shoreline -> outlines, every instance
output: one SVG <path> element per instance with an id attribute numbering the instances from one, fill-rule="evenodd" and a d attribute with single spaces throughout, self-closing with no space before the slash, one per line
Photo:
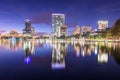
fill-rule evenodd
<path id="1" fill-rule="evenodd" d="M 38 38 L 34 39 L 36 38 L 30 39 L 19 38 L 18 41 L 21 40 L 32 40 L 33 41 L 37 40 L 44 41 L 58 41 L 62 42 L 60 41 L 65 42 L 71 41 L 72 42 L 76 41 L 87 42 L 120 42 L 120 39 L 81 39 L 83 38 L 79 39 L 57 39 L 47 38 L 49 39 Z M 13 38 L 5 38 L 7 39 L 4 38 L 2 39 L 0 39 L 1 40 L 18 40 L 16 38 L 12 39 Z"/>

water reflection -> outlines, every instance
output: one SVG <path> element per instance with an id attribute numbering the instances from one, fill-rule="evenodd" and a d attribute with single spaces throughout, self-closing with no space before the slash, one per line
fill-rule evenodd
<path id="1" fill-rule="evenodd" d="M 51 43 L 53 44 L 52 47 L 52 61 L 51 65 L 52 69 L 64 69 L 65 67 L 65 58 L 67 45 L 66 43 L 56 42 Z"/>
<path id="2" fill-rule="evenodd" d="M 22 47 L 22 41 L 18 41 L 15 39 L 0 39 L 0 46 L 5 46 L 7 48 L 12 50 L 10 51 L 17 51 L 19 47 Z"/>
<path id="3" fill-rule="evenodd" d="M 24 41 L 23 42 L 23 48 L 25 56 L 24 60 L 25 58 L 24 62 L 25 60 L 25 64 L 26 62 L 27 64 L 31 62 L 31 54 L 32 56 L 35 52 L 34 51 L 34 41 L 26 40 Z"/>
<path id="4" fill-rule="evenodd" d="M 83 42 L 85 41 L 81 42 L 77 41 L 79 42 L 72 42 L 72 44 L 71 44 L 76 52 L 76 57 L 82 56 L 83 57 L 87 56 L 91 56 L 92 54 L 97 56 L 97 59 L 98 63 L 107 63 L 109 58 L 109 54 L 113 54 L 114 54 L 113 56 L 115 57 L 114 58 L 116 57 L 114 56 L 115 54 L 117 57 L 119 56 L 116 55 L 119 55 L 119 50 L 116 49 L 120 49 L 119 46 L 120 46 L 119 43 L 109 42 L 108 43 L 102 42 Z M 119 59 L 120 59 L 120 57 L 118 58 Z"/>
<path id="5" fill-rule="evenodd" d="M 40 52 L 38 51 L 42 49 L 36 49 L 36 45 L 38 47 L 42 47 L 46 49 L 51 49 L 49 46 L 45 46 L 44 44 L 50 44 L 52 48 L 52 52 L 51 68 L 54 69 L 65 69 L 66 66 L 65 61 L 65 56 L 68 56 L 66 55 L 70 53 L 67 53 L 67 50 L 68 46 L 71 46 L 72 46 L 75 52 L 76 53 L 72 52 L 72 54 L 73 54 L 77 57 L 75 58 L 79 58 L 83 57 L 83 58 L 87 56 L 96 56 L 96 61 L 97 59 L 98 63 L 107 63 L 109 60 L 109 55 L 113 55 L 112 56 L 117 63 L 120 64 L 120 43 L 110 42 L 86 42 L 82 41 L 66 42 L 55 41 L 43 40 L 24 40 L 8 39 L 0 39 L 0 46 L 7 48 L 5 49 L 10 49 L 12 51 L 16 51 L 16 52 L 20 49 L 22 48 L 24 52 L 24 59 L 25 63 L 29 64 L 32 60 L 33 55 L 35 55 L 35 52 Z M 72 48 L 70 47 L 68 48 Z"/>
<path id="6" fill-rule="evenodd" d="M 74 49 L 76 52 L 76 57 L 79 57 L 80 55 L 80 47 L 81 47 L 79 43 L 75 43 L 74 45 L 73 43 Z"/>
<path id="7" fill-rule="evenodd" d="M 119 65 L 120 63 L 120 43 L 116 44 L 115 43 L 111 50 L 111 54 L 112 54 L 115 60 Z M 118 46 L 115 46 L 116 45 Z"/>

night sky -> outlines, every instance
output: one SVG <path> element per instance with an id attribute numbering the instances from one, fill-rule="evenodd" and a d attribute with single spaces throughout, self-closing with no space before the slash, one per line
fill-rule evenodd
<path id="1" fill-rule="evenodd" d="M 49 34 L 52 30 L 51 23 L 51 14 L 54 13 L 62 13 L 66 15 L 65 20 L 67 22 L 65 22 L 68 28 L 68 33 L 69 33 L 75 29 L 76 25 L 82 26 L 84 25 L 88 25 L 92 26 L 93 29 L 97 29 L 97 21 L 100 20 L 108 20 L 109 22 L 109 27 L 111 27 L 120 16 L 120 0 L 0 0 L 0 31 L 5 31 L 9 32 L 11 30 L 17 30 L 22 33 L 22 29 L 26 26 L 24 26 L 24 20 L 27 18 L 31 20 L 32 22 L 32 26 L 34 27 L 36 32 L 49 32 Z"/>

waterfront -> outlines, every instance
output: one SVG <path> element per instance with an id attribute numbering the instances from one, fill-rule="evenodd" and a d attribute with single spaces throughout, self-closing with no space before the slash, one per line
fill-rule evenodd
<path id="1" fill-rule="evenodd" d="M 120 70 L 120 43 L 118 42 L 93 42 L 77 41 L 72 41 L 68 42 L 60 41 L 39 40 L 39 39 L 33 41 L 31 40 L 21 40 L 15 41 L 17 40 L 4 39 L 6 40 L 0 40 L 0 78 L 1 80 L 8 79 L 34 79 L 48 79 L 50 80 L 57 79 L 101 79 L 99 80 L 107 79 L 111 80 L 110 79 L 114 80 L 119 78 Z"/>

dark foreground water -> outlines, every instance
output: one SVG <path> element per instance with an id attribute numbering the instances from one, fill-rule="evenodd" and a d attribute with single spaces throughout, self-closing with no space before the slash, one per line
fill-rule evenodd
<path id="1" fill-rule="evenodd" d="M 39 40 L 33 41 L 22 41 L 0 40 L 0 80 L 47 80 L 45 79 L 52 80 L 89 80 L 120 80 L 120 43 L 116 43 L 110 42 L 107 43 L 103 42 L 49 42 L 44 40 L 43 42 Z"/>

